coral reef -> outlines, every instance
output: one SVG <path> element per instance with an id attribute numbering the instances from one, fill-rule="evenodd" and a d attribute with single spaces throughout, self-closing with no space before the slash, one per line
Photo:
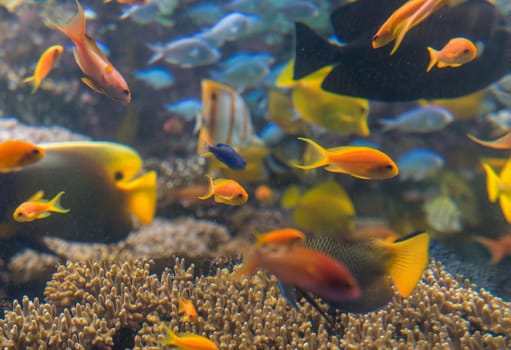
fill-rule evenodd
<path id="1" fill-rule="evenodd" d="M 89 140 L 89 138 L 83 135 L 71 132 L 64 128 L 56 126 L 46 127 L 39 127 L 29 126 L 19 122 L 13 118 L 6 118 L 4 119 L 0 119 L 0 143 L 12 139 L 21 139 L 32 143 L 51 142 L 74 141 Z"/>
<path id="2" fill-rule="evenodd" d="M 280 295 L 274 278 L 259 272 L 250 278 L 238 281 L 230 278 L 228 269 L 218 269 L 216 275 L 206 276 L 195 274 L 193 265 L 187 267 L 183 259 L 176 258 L 174 265 L 164 271 L 160 277 L 150 273 L 151 261 L 143 259 L 129 259 L 124 262 L 70 262 L 60 266 L 45 290 L 45 302 L 24 298 L 21 302 L 15 301 L 13 307 L 0 322 L 0 339 L 8 349 L 122 349 L 129 347 L 136 349 L 159 349 L 164 335 L 160 322 L 166 322 L 174 331 L 201 333 L 217 343 L 221 349 L 331 349 L 340 347 L 344 349 L 432 349 L 502 349 L 511 347 L 511 305 L 483 290 L 477 290 L 475 286 L 446 272 L 440 263 L 433 263 L 414 293 L 408 298 L 397 297 L 384 308 L 376 312 L 362 315 L 350 314 L 339 314 L 335 326 L 329 331 L 328 325 L 310 305 L 305 304 L 299 312 L 290 307 Z M 178 314 L 178 297 L 191 298 L 200 314 L 196 322 L 183 322 Z"/>

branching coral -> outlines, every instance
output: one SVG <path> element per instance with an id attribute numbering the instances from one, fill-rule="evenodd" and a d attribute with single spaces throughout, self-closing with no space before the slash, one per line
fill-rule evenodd
<path id="1" fill-rule="evenodd" d="M 9 349 L 60 349 L 68 347 L 75 349 L 112 349 L 131 347 L 138 350 L 159 348 L 164 335 L 160 322 L 166 322 L 174 331 L 198 333 L 215 341 L 221 349 L 331 349 L 340 347 L 344 349 L 379 349 L 383 348 L 404 349 L 503 349 L 511 347 L 511 313 L 510 304 L 446 272 L 440 264 L 433 264 L 427 271 L 423 280 L 410 298 L 396 297 L 388 306 L 376 312 L 362 315 L 340 314 L 332 331 L 308 303 L 298 312 L 291 308 L 280 295 L 274 277 L 269 278 L 260 272 L 248 279 L 236 281 L 231 279 L 227 269 L 219 269 L 214 276 L 195 275 L 193 266 L 186 268 L 183 259 L 176 259 L 174 266 L 159 277 L 149 272 L 151 264 L 149 260 L 129 260 L 121 263 L 103 262 L 70 262 L 59 267 L 45 290 L 46 304 L 24 298 L 21 303 L 15 302 L 12 311 L 7 312 L 0 324 L 0 337 Z M 193 299 L 199 314 L 197 322 L 184 322 L 178 314 L 178 297 Z M 130 334 L 129 338 L 121 340 L 120 334 Z"/>

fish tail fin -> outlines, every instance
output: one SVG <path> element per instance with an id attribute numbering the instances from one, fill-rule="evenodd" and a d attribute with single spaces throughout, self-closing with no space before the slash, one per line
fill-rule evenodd
<path id="1" fill-rule="evenodd" d="M 284 208 L 292 208 L 296 206 L 298 204 L 300 196 L 300 191 L 298 187 L 299 186 L 293 185 L 288 187 L 285 191 L 282 196 L 281 203 L 281 207 Z"/>
<path id="2" fill-rule="evenodd" d="M 410 234 L 395 241 L 389 245 L 393 254 L 389 268 L 389 273 L 394 283 L 400 294 L 405 297 L 411 293 L 420 280 L 424 271 L 428 264 L 429 260 L 429 234 L 423 231 Z M 382 244 L 389 244 L 384 242 Z"/>
<path id="3" fill-rule="evenodd" d="M 200 199 L 204 200 L 208 199 L 214 195 L 214 183 L 213 178 L 209 175 L 207 174 L 205 175 L 208 179 L 209 184 L 208 191 L 205 195 L 199 196 L 197 197 Z"/>
<path id="4" fill-rule="evenodd" d="M 62 191 L 56 195 L 49 203 L 50 211 L 56 212 L 59 213 L 67 213 L 71 210 L 70 209 L 66 209 L 61 206 L 60 201 L 61 197 L 66 193 L 63 191 Z"/>
<path id="5" fill-rule="evenodd" d="M 153 53 L 153 54 L 148 61 L 147 64 L 152 64 L 158 61 L 163 58 L 164 54 L 164 48 L 162 45 L 154 44 L 147 44 L 146 46 L 155 53 Z"/>
<path id="6" fill-rule="evenodd" d="M 38 89 L 40 85 L 40 81 L 36 80 L 35 75 L 33 76 L 28 77 L 23 80 L 23 83 L 28 83 L 33 82 L 32 94 L 34 94 Z"/>
<path id="7" fill-rule="evenodd" d="M 156 208 L 156 195 L 157 177 L 156 172 L 151 171 L 131 181 L 117 184 L 118 187 L 127 193 L 127 204 L 128 210 L 144 224 L 148 224 L 151 223 L 154 217 Z"/>
<path id="8" fill-rule="evenodd" d="M 256 246 L 258 246 L 258 247 L 262 245 L 262 239 L 263 235 L 262 234 L 259 230 L 255 229 L 253 229 L 252 232 L 256 240 Z"/>
<path id="9" fill-rule="evenodd" d="M 490 263 L 492 264 L 496 264 L 502 260 L 505 254 L 505 250 L 503 246 L 496 241 L 495 240 L 484 237 L 478 236 L 474 236 L 473 240 L 479 243 L 488 249 L 489 254 L 490 252 L 491 258 Z"/>
<path id="10" fill-rule="evenodd" d="M 386 132 L 391 130 L 395 128 L 397 123 L 395 119 L 391 118 L 379 118 L 378 121 L 382 126 L 381 132 Z"/>
<path id="11" fill-rule="evenodd" d="M 165 338 L 162 340 L 160 344 L 165 345 L 176 345 L 176 341 L 180 338 L 170 329 L 170 327 L 163 323 L 160 323 L 160 325 L 164 330 L 166 334 Z"/>
<path id="12" fill-rule="evenodd" d="M 86 34 L 86 21 L 83 9 L 78 0 L 75 0 L 78 8 L 78 12 L 67 24 L 61 25 L 54 24 L 55 27 L 66 35 L 75 43 L 79 43 L 84 42 Z"/>
<path id="13" fill-rule="evenodd" d="M 430 61 L 428 66 L 426 70 L 428 73 L 438 62 L 437 53 L 439 52 L 431 47 L 427 47 L 428 52 L 430 57 Z"/>
<path id="14" fill-rule="evenodd" d="M 314 32 L 311 28 L 304 24 L 296 21 L 295 26 L 295 54 L 293 78 L 295 80 L 300 79 L 325 66 L 329 65 L 337 61 L 339 54 L 342 50 L 342 47 L 334 45 L 329 42 Z"/>
<path id="15" fill-rule="evenodd" d="M 487 177 L 487 189 L 488 197 L 489 201 L 493 203 L 494 202 L 498 199 L 500 193 L 499 186 L 500 179 L 491 166 L 483 162 L 482 165 L 486 173 Z"/>
<path id="16" fill-rule="evenodd" d="M 31 82 L 35 80 L 35 76 L 31 76 L 29 77 L 28 77 L 24 79 L 23 78 L 23 83 L 27 83 Z"/>
<path id="17" fill-rule="evenodd" d="M 505 218 L 508 223 L 511 223 L 511 198 L 508 194 L 502 193 L 499 197 L 499 202 L 501 209 L 502 212 Z"/>
<path id="18" fill-rule="evenodd" d="M 294 164 L 295 167 L 306 170 L 320 167 L 328 165 L 330 161 L 329 151 L 327 150 L 315 142 L 307 138 L 300 137 L 297 139 L 305 142 L 309 145 L 312 152 L 311 157 L 311 161 L 304 165 Z"/>

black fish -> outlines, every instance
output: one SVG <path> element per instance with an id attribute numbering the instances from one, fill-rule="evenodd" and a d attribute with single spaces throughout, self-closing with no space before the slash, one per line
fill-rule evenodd
<path id="1" fill-rule="evenodd" d="M 348 44 L 341 46 L 332 44 L 321 37 L 304 24 L 295 23 L 295 54 L 294 79 L 299 79 L 327 65 L 336 65 L 322 83 L 322 88 L 333 93 L 391 102 L 416 100 L 422 98 L 430 99 L 459 97 L 484 88 L 506 74 L 511 70 L 511 29 L 507 26 L 508 20 L 495 6 L 484 0 L 471 0 L 454 7 L 443 7 L 409 32 L 394 55 L 390 55 L 392 44 L 374 50 L 371 45 L 371 38 L 390 15 L 406 1 L 400 0 L 379 1 L 375 0 L 360 0 L 341 7 L 332 13 L 331 20 L 336 35 Z M 464 37 L 475 43 L 480 42 L 485 45 L 481 55 L 473 61 L 457 68 L 436 69 L 430 72 L 425 71 L 430 60 L 427 47 L 442 48 L 451 38 Z"/>
<path id="2" fill-rule="evenodd" d="M 220 143 L 214 146 L 208 146 L 208 151 L 212 153 L 218 160 L 225 164 L 230 168 L 234 170 L 242 170 L 246 168 L 246 162 L 244 158 L 235 150 L 229 145 Z"/>

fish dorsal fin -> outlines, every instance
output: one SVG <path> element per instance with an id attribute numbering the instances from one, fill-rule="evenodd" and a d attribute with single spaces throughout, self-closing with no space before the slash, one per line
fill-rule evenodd
<path id="1" fill-rule="evenodd" d="M 96 92 L 101 94 L 105 94 L 105 91 L 89 78 L 85 77 L 82 77 L 81 79 L 83 83 Z"/>
<path id="2" fill-rule="evenodd" d="M 42 190 L 41 190 L 37 192 L 32 196 L 27 200 L 29 201 L 37 201 L 42 199 L 44 195 L 44 191 Z"/>
<path id="3" fill-rule="evenodd" d="M 108 59 L 98 46 L 96 42 L 92 37 L 87 34 L 85 34 L 85 39 L 87 43 L 94 52 L 95 53 L 101 57 L 104 61 L 111 65 Z"/>
<path id="4" fill-rule="evenodd" d="M 429 262 L 429 234 L 426 232 L 419 232 L 397 240 L 389 245 L 392 255 L 389 270 L 390 275 L 394 283 L 400 294 L 405 297 L 409 295 L 413 290 L 422 277 L 423 273 Z M 383 244 L 388 244 L 384 242 Z"/>
<path id="5" fill-rule="evenodd" d="M 127 206 L 130 212 L 144 224 L 148 224 L 152 222 L 155 214 L 156 204 L 156 188 L 157 176 L 154 171 L 150 171 L 143 175 L 142 175 L 135 179 L 127 182 L 120 182 L 115 185 L 125 192 L 127 196 Z"/>

